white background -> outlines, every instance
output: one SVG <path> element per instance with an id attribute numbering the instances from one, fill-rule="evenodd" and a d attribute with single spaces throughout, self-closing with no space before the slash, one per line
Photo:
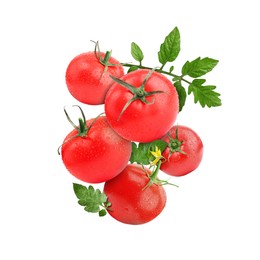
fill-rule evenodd
<path id="1" fill-rule="evenodd" d="M 0 219 L 1 259 L 74 259 L 134 259 L 149 258 L 186 260 L 193 259 L 207 260 L 222 259 L 260 259 L 259 244 L 260 239 L 259 186 L 259 108 L 259 15 L 257 1 L 130 1 L 13 1 L 1 1 L 0 8 L 0 89 L 1 136 L 0 203 L 1 210 Z M 158 66 L 157 53 L 164 37 L 177 25 L 181 34 L 181 52 L 175 63 L 175 72 L 179 73 L 183 63 L 201 56 L 214 58 L 220 61 L 216 68 L 206 76 L 207 82 L 217 86 L 217 91 L 222 94 L 223 107 L 206 109 L 194 104 L 191 95 L 177 121 L 193 128 L 201 136 L 205 147 L 204 158 L 198 170 L 187 176 L 170 180 L 181 187 L 166 187 L 168 202 L 162 214 L 152 222 L 138 226 L 124 225 L 107 216 L 103 218 L 87 213 L 78 205 L 72 189 L 72 182 L 76 181 L 65 169 L 56 151 L 71 128 L 63 112 L 63 107 L 78 104 L 69 94 L 65 84 L 65 70 L 70 60 L 76 55 L 94 49 L 90 40 L 99 40 L 103 51 L 113 49 L 113 56 L 122 62 L 133 61 L 130 54 L 130 45 L 133 40 L 140 45 L 145 55 L 144 65 Z M 83 106 L 88 118 L 103 111 L 103 106 Z"/>

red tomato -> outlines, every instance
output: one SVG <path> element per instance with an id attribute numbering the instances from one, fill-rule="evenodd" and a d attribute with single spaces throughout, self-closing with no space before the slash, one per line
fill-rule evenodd
<path id="1" fill-rule="evenodd" d="M 105 96 L 113 81 L 109 76 L 112 75 L 119 78 L 123 76 L 124 72 L 123 68 L 118 61 L 111 57 L 109 58 L 108 62 L 112 64 L 117 64 L 117 66 L 108 66 L 107 71 L 104 71 L 105 67 L 96 56 L 95 52 L 89 52 L 78 55 L 74 58 L 69 64 L 66 71 L 66 83 L 69 91 L 74 98 L 83 103 L 92 105 L 103 104 L 105 99 Z M 103 59 L 105 54 L 101 52 L 100 54 Z"/>
<path id="2" fill-rule="evenodd" d="M 128 163 L 132 149 L 131 143 L 121 137 L 111 128 L 107 122 L 106 117 L 101 116 L 93 123 L 85 136 L 79 136 L 72 138 L 74 136 L 79 132 L 75 129 L 67 135 L 63 143 L 61 153 L 63 162 L 69 172 L 77 178 L 85 182 L 92 183 L 99 183 L 104 182 L 114 177 L 122 171 Z M 89 127 L 94 119 L 86 121 L 86 125 Z"/>
<path id="3" fill-rule="evenodd" d="M 138 165 L 129 164 L 121 173 L 114 178 L 106 182 L 104 186 L 104 192 L 107 196 L 108 200 L 111 204 L 111 207 L 109 207 L 108 213 L 114 218 L 119 221 L 128 224 L 143 224 L 152 220 L 160 214 L 164 208 L 166 203 L 166 194 L 164 189 L 161 185 L 153 184 L 146 188 L 144 188 L 149 181 L 147 174 L 151 174 L 151 171 Z"/>
<path id="4" fill-rule="evenodd" d="M 134 94 L 127 88 L 116 82 L 112 86 L 107 93 L 105 101 L 105 112 L 109 123 L 116 132 L 126 139 L 138 142 L 149 142 L 162 137 L 171 127 L 176 119 L 179 108 L 177 91 L 169 79 L 159 73 L 153 72 L 144 85 L 144 93 L 141 94 L 140 97 L 132 102 L 126 107 L 127 102 L 140 94 L 138 93 Z M 129 73 L 124 76 L 120 79 L 133 86 L 134 89 L 138 91 L 149 71 L 149 70 L 140 69 Z M 162 93 L 151 94 L 146 96 L 147 92 L 162 91 Z"/>
<path id="5" fill-rule="evenodd" d="M 185 126 L 177 125 L 179 126 L 174 126 L 170 129 L 169 134 L 171 138 L 167 135 L 161 139 L 168 142 L 168 147 L 163 151 L 162 156 L 164 156 L 167 161 L 163 162 L 160 169 L 164 172 L 172 176 L 182 176 L 187 174 L 195 170 L 199 165 L 202 159 L 203 153 L 203 144 L 198 134 L 191 129 Z M 178 129 L 177 136 L 176 135 L 176 129 Z"/>

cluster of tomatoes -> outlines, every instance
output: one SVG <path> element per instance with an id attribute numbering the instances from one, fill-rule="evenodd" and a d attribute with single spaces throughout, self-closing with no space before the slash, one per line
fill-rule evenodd
<path id="1" fill-rule="evenodd" d="M 81 54 L 72 59 L 66 70 L 66 84 L 71 95 L 82 104 L 95 105 L 104 104 L 104 114 L 99 115 L 95 118 L 86 119 L 81 107 L 77 106 L 82 116 L 77 125 L 73 123 L 65 110 L 66 116 L 75 128 L 66 137 L 61 147 L 61 154 L 64 165 L 73 176 L 82 181 L 91 184 L 104 183 L 104 193 L 109 202 L 107 212 L 118 221 L 129 224 L 142 224 L 150 221 L 161 213 L 166 203 L 166 193 L 157 175 L 160 170 L 172 176 L 182 176 L 196 169 L 201 161 L 203 153 L 203 145 L 199 136 L 190 128 L 180 125 L 174 125 L 179 111 L 178 93 L 170 80 L 162 74 L 156 71 L 142 68 L 125 74 L 123 66 L 117 60 L 112 57 L 110 52 L 105 53 L 94 51 Z M 151 150 L 147 156 L 151 159 L 150 166 L 129 162 L 133 152 L 133 144 L 148 143 L 161 139 L 167 144 L 164 150 L 157 149 Z"/>

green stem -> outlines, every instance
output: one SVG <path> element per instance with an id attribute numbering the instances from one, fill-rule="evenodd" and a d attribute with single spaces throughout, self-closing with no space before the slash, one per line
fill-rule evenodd
<path id="1" fill-rule="evenodd" d="M 149 177 L 150 180 L 149 181 L 144 187 L 143 190 L 144 190 L 154 184 L 158 185 L 159 184 L 160 186 L 161 182 L 158 178 L 157 180 L 157 178 L 160 168 L 162 162 L 163 161 L 159 160 L 157 165 L 155 171 L 153 171 L 151 175 Z"/>
<path id="2" fill-rule="evenodd" d="M 181 76 L 177 75 L 167 71 L 164 71 L 163 68 L 165 66 L 160 67 L 162 68 L 156 69 L 155 70 L 155 71 L 160 73 L 174 77 L 179 77 L 180 79 L 181 80 L 189 84 L 191 84 L 191 82 L 185 79 Z M 122 66 L 126 67 L 130 67 L 134 66 L 139 68 L 140 69 L 147 69 L 152 70 L 153 68 L 141 65 L 138 65 L 126 63 L 121 63 Z"/>
<path id="3" fill-rule="evenodd" d="M 163 161 L 159 160 L 157 165 L 155 171 L 151 174 L 150 179 L 151 180 L 155 183 L 156 183 L 157 177 L 161 166 L 162 162 Z"/>
<path id="4" fill-rule="evenodd" d="M 145 186 L 143 189 L 144 190 L 154 184 L 157 185 L 171 185 L 177 187 L 178 187 L 177 185 L 170 183 L 169 182 L 165 180 L 161 180 L 157 177 L 160 170 L 161 164 L 162 164 L 162 160 L 159 160 L 155 170 L 152 173 L 149 177 L 150 180 L 149 181 Z"/>
<path id="5" fill-rule="evenodd" d="M 162 71 L 165 65 L 164 63 L 160 68 L 161 72 Z"/>

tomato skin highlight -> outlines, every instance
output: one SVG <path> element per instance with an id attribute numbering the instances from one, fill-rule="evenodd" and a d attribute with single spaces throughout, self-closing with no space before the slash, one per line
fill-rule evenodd
<path id="1" fill-rule="evenodd" d="M 160 138 L 165 134 L 166 134 L 176 120 L 179 110 L 179 104 L 177 91 L 170 80 L 163 75 L 154 71 L 147 81 L 144 89 L 146 92 L 157 91 L 163 91 L 163 93 L 154 94 L 146 97 L 146 101 L 150 104 L 146 104 L 140 100 L 133 101 L 120 116 L 120 114 L 126 104 L 134 95 L 126 88 L 115 82 L 108 91 L 105 100 L 105 111 L 108 121 L 111 126 L 117 133 L 125 138 L 125 139 L 137 142 L 149 142 Z M 137 88 L 141 86 L 149 71 L 146 68 L 128 73 L 120 79 L 126 82 Z"/>
<path id="2" fill-rule="evenodd" d="M 109 63 L 113 64 L 117 64 L 117 66 L 108 66 L 107 71 L 104 73 L 105 66 L 98 60 L 94 52 L 86 52 L 88 53 L 83 53 L 73 58 L 69 64 L 66 71 L 66 83 L 69 91 L 74 98 L 83 103 L 93 105 L 104 104 L 105 98 L 106 93 L 113 83 L 113 80 L 109 77 L 112 75 L 119 78 L 124 75 L 124 69 L 117 60 L 112 57 L 109 58 Z M 100 54 L 102 58 L 106 55 L 102 52 Z"/>
<path id="3" fill-rule="evenodd" d="M 124 169 L 128 162 L 131 155 L 132 147 L 131 143 L 120 136 L 110 127 L 105 116 L 100 116 L 93 124 L 84 138 L 79 136 L 71 139 L 69 139 L 77 134 L 77 130 L 71 131 L 66 137 L 62 146 L 61 153 L 63 162 L 68 171 L 75 177 L 82 181 L 90 183 L 99 183 L 104 182 L 116 176 Z M 87 126 L 90 126 L 94 119 L 86 121 Z"/>
<path id="4" fill-rule="evenodd" d="M 145 171 L 141 166 L 132 164 L 128 164 L 124 170 L 118 175 L 114 178 L 106 182 L 104 186 L 104 192 L 108 197 L 108 201 L 112 204 L 108 211 L 111 216 L 122 223 L 135 225 L 147 223 L 157 217 L 161 213 L 165 206 L 166 202 L 166 193 L 164 189 L 161 185 L 152 184 L 152 185 L 144 189 L 149 181 L 147 174 L 151 174 L 151 171 L 145 167 Z"/>
<path id="5" fill-rule="evenodd" d="M 162 155 L 167 161 L 163 162 L 160 168 L 163 172 L 169 175 L 178 177 L 179 176 L 183 176 L 195 170 L 200 165 L 203 155 L 203 145 L 202 141 L 196 132 L 190 128 L 182 125 L 177 125 L 179 126 L 174 126 L 170 129 L 169 133 L 172 138 L 176 138 L 176 128 L 178 128 L 178 140 L 183 142 L 180 148 L 185 154 L 178 152 L 173 152 L 170 156 L 170 148 L 168 147 L 163 151 Z M 161 139 L 169 143 L 170 139 L 167 135 Z"/>

